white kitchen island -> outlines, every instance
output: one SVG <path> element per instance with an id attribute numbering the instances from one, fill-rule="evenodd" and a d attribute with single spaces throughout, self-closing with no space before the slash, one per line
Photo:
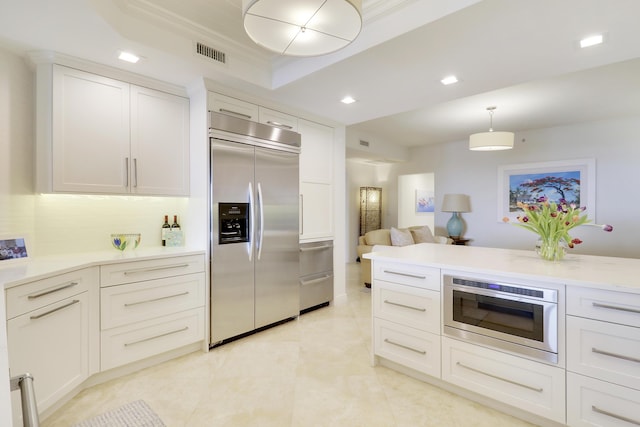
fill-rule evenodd
<path id="1" fill-rule="evenodd" d="M 569 254 L 560 262 L 551 262 L 540 259 L 534 251 L 512 250 L 450 245 L 420 244 L 365 254 L 372 262 L 372 363 L 384 365 L 539 425 L 565 425 L 578 426 L 601 425 L 621 426 L 640 425 L 640 260 Z M 453 335 L 444 324 L 447 299 L 451 299 L 451 292 L 445 292 L 443 277 L 452 275 L 508 284 L 527 285 L 553 290 L 557 295 L 557 361 L 541 360 L 482 341 L 465 334 Z"/>

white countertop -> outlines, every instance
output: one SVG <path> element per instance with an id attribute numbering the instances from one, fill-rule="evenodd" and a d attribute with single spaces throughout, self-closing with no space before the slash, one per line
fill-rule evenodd
<path id="1" fill-rule="evenodd" d="M 640 259 L 579 255 L 568 253 L 563 260 L 554 262 L 543 260 L 532 250 L 516 250 L 456 245 L 445 245 L 424 243 L 402 247 L 397 247 L 363 255 L 363 257 L 377 261 L 390 261 L 398 263 L 415 264 L 472 273 L 503 274 L 510 277 L 569 285 L 575 285 L 636 293 L 640 293 Z"/>
<path id="2" fill-rule="evenodd" d="M 0 288 L 8 288 L 56 274 L 60 274 L 88 267 L 123 262 L 145 260 L 170 256 L 180 256 L 204 254 L 205 250 L 182 247 L 152 247 L 150 248 L 138 248 L 132 251 L 118 252 L 114 250 L 40 257 L 22 261 L 16 264 L 0 267 Z"/>

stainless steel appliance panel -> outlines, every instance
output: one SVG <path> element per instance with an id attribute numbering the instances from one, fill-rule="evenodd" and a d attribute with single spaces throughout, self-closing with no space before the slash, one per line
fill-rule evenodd
<path id="1" fill-rule="evenodd" d="M 333 299 L 333 241 L 321 241 L 300 244 L 300 312 L 329 302 Z"/>
<path id="2" fill-rule="evenodd" d="M 211 239 L 211 254 L 212 258 L 211 283 L 216 285 L 211 286 L 211 342 L 217 342 L 250 331 L 254 329 L 254 270 L 252 248 L 254 236 L 250 236 L 249 242 L 219 245 L 218 237 Z M 212 234 L 217 237 L 220 233 L 219 202 L 251 203 L 254 168 L 254 147 L 221 140 L 211 140 L 212 193 Z"/>
<path id="3" fill-rule="evenodd" d="M 255 190 L 256 194 L 255 221 L 256 250 L 255 273 L 255 327 L 258 328 L 299 314 L 299 255 L 298 251 L 299 231 L 299 190 L 298 155 L 291 153 L 256 147 L 255 166 Z"/>

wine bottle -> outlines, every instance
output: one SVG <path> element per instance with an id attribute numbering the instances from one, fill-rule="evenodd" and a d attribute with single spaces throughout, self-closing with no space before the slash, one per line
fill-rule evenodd
<path id="1" fill-rule="evenodd" d="M 164 218 L 164 222 L 162 226 L 161 236 L 162 242 L 162 246 L 166 246 L 166 230 L 170 229 L 171 226 L 170 225 L 168 221 L 168 215 L 165 215 Z"/>
<path id="2" fill-rule="evenodd" d="M 178 222 L 177 221 L 177 215 L 174 215 L 173 225 L 172 223 L 171 228 L 173 229 L 177 229 L 179 230 L 181 228 Z"/>

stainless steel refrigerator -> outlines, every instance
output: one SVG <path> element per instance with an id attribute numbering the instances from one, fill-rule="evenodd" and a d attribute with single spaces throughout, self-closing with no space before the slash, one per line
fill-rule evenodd
<path id="1" fill-rule="evenodd" d="M 211 324 L 210 343 L 214 345 L 226 340 L 299 315 L 299 167 L 300 135 L 294 132 L 210 111 L 210 155 L 211 179 L 210 184 L 211 252 L 210 291 Z"/>

